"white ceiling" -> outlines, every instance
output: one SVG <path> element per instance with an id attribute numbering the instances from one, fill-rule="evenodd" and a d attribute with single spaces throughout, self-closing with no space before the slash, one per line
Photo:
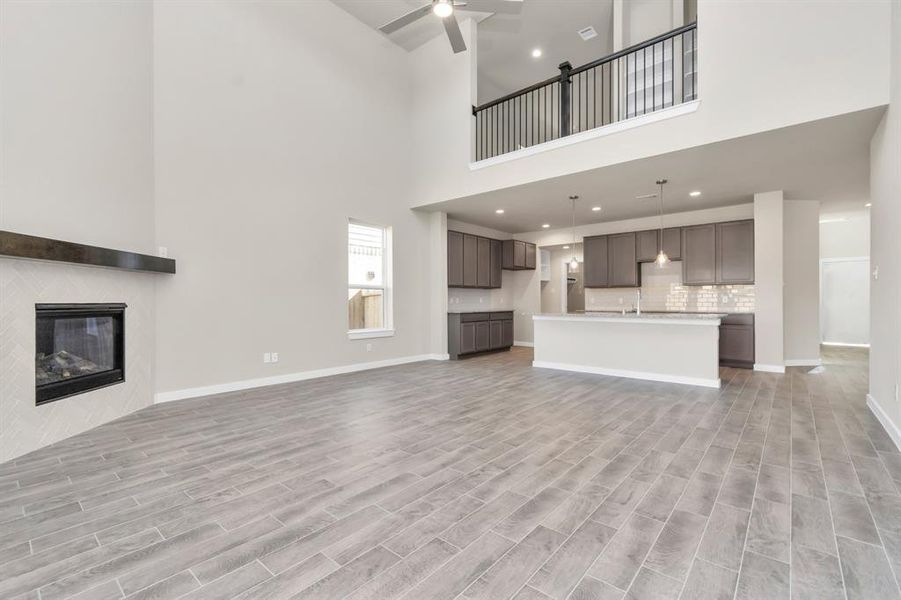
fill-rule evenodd
<path id="1" fill-rule="evenodd" d="M 478 23 L 478 101 L 482 103 L 559 74 L 557 66 L 566 59 L 575 67 L 609 54 L 612 50 L 612 0 L 523 0 L 520 14 L 489 14 L 460 9 L 460 15 L 474 18 Z M 374 29 L 429 2 L 429 0 L 331 0 L 339 7 Z M 408 52 L 437 36 L 446 35 L 440 19 L 431 15 L 426 16 L 387 37 Z M 597 30 L 598 36 L 585 43 L 576 32 L 590 25 Z M 537 60 L 530 55 L 534 47 L 540 47 L 544 54 Z"/>
<path id="2" fill-rule="evenodd" d="M 877 108 L 782 129 L 552 179 L 433 204 L 425 209 L 447 211 L 449 218 L 513 233 L 541 230 L 542 223 L 549 223 L 552 229 L 571 225 L 570 194 L 578 194 L 576 225 L 652 216 L 660 210 L 657 199 L 637 200 L 636 196 L 657 192 L 655 180 L 662 177 L 670 180 L 665 189 L 665 212 L 670 213 L 739 204 L 752 201 L 754 192 L 784 190 L 786 199 L 821 200 L 824 213 L 856 209 L 863 206 L 869 195 L 869 141 L 884 111 Z M 688 196 L 692 190 L 701 190 L 703 195 L 695 198 Z M 591 206 L 602 206 L 602 212 L 591 212 Z M 499 208 L 506 210 L 502 216 L 494 212 Z"/>

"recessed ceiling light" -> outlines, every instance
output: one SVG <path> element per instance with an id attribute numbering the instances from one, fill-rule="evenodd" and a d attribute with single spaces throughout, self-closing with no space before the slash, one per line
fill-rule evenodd
<path id="1" fill-rule="evenodd" d="M 870 202 L 868 202 L 863 206 L 867 207 L 871 207 L 872 205 L 872 203 Z"/>
<path id="2" fill-rule="evenodd" d="M 542 224 L 542 228 L 549 228 L 550 226 L 550 224 L 544 223 L 546 224 Z"/>
<path id="3" fill-rule="evenodd" d="M 692 197 L 697 197 L 701 195 L 701 192 L 699 191 L 692 191 L 688 194 Z"/>
<path id="4" fill-rule="evenodd" d="M 504 214 L 505 210 L 500 208 L 495 210 L 496 214 Z"/>
<path id="5" fill-rule="evenodd" d="M 843 218 L 831 218 L 821 219 L 818 223 L 823 224 L 845 222 L 847 221 L 847 219 L 842 217 Z"/>
<path id="6" fill-rule="evenodd" d="M 563 249 L 570 249 L 570 246 L 569 245 L 565 245 L 564 244 Z"/>
<path id="7" fill-rule="evenodd" d="M 595 206 L 594 208 L 593 206 L 591 210 L 595 212 L 601 211 L 601 207 L 599 206 Z"/>
<path id="8" fill-rule="evenodd" d="M 540 58 L 542 55 L 542 50 L 539 48 L 534 48 L 531 52 L 531 56 L 534 58 Z"/>

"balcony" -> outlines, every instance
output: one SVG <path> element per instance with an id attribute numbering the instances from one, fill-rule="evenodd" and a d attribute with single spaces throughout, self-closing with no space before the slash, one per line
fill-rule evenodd
<path id="1" fill-rule="evenodd" d="M 473 108 L 472 113 L 475 120 L 474 158 L 481 161 L 655 112 L 697 99 L 697 23 L 692 23 L 576 68 L 566 62 L 560 65 L 559 75 L 479 106 Z"/>

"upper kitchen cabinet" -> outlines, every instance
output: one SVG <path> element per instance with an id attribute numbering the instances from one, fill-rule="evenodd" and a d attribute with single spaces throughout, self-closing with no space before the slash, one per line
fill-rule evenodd
<path id="1" fill-rule="evenodd" d="M 653 262 L 659 251 L 659 239 L 660 233 L 657 229 L 653 230 L 640 231 L 636 233 L 636 246 L 637 260 L 640 262 Z"/>
<path id="2" fill-rule="evenodd" d="M 455 231 L 448 231 L 447 236 L 447 278 L 449 287 L 458 287 L 463 286 L 464 282 L 463 276 L 464 270 L 463 257 L 464 253 L 463 246 L 463 234 Z"/>
<path id="3" fill-rule="evenodd" d="M 717 262 L 716 257 L 716 224 L 706 224 L 687 227 L 683 227 L 681 233 L 682 250 L 681 255 L 682 261 L 683 283 L 687 285 L 704 285 L 716 283 Z"/>
<path id="4" fill-rule="evenodd" d="M 754 266 L 754 220 L 719 223 L 716 224 L 716 282 L 723 284 L 753 284 L 755 279 Z"/>
<path id="5" fill-rule="evenodd" d="M 678 227 L 664 229 L 662 234 L 663 240 L 662 242 L 663 250 L 667 255 L 670 260 L 682 260 L 682 246 L 681 242 L 682 236 L 682 229 Z"/>
<path id="6" fill-rule="evenodd" d="M 583 284 L 585 288 L 598 287 L 608 287 L 609 278 L 608 275 L 609 268 L 608 261 L 608 236 L 593 236 L 584 238 L 583 243 Z"/>
<path id="7" fill-rule="evenodd" d="M 640 287 L 640 276 L 636 245 L 636 232 L 614 234 L 608 236 L 608 287 Z"/>
<path id="8" fill-rule="evenodd" d="M 454 231 L 447 231 L 447 275 L 448 287 L 489 288 L 501 288 L 501 241 Z"/>
<path id="9" fill-rule="evenodd" d="M 534 270 L 536 267 L 536 248 L 535 244 L 530 243 L 518 240 L 503 240 L 503 253 L 502 268 L 508 270 Z"/>

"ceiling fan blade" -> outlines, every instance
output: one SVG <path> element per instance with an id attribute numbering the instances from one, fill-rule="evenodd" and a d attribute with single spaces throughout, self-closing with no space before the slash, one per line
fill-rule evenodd
<path id="1" fill-rule="evenodd" d="M 523 6 L 523 0 L 467 0 L 467 4 L 463 10 L 482 12 L 509 14 L 517 14 L 521 13 Z"/>
<path id="2" fill-rule="evenodd" d="M 459 53 L 465 51 L 466 47 L 457 21 L 454 15 L 451 15 L 443 19 L 444 26 L 452 47 L 454 53 Z"/>
<path id="3" fill-rule="evenodd" d="M 432 9 L 432 5 L 431 3 L 414 10 L 380 27 L 379 30 L 386 34 L 389 34 L 394 32 L 430 13 Z"/>

